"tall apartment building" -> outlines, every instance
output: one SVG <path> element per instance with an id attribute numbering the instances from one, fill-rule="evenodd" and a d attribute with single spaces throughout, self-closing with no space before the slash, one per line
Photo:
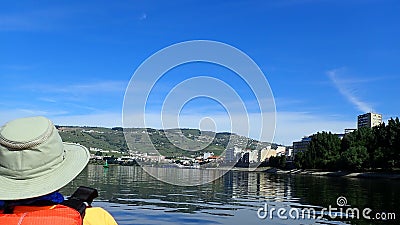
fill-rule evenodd
<path id="1" fill-rule="evenodd" d="M 380 125 L 382 122 L 382 116 L 381 114 L 373 113 L 365 113 L 367 114 L 358 115 L 358 129 L 362 127 L 367 127 L 372 128 L 372 127 Z"/>
<path id="2" fill-rule="evenodd" d="M 307 150 L 312 138 L 311 136 L 304 136 L 301 141 L 293 142 L 293 151 L 294 157 L 295 157 L 297 153 L 302 152 L 308 151 Z"/>

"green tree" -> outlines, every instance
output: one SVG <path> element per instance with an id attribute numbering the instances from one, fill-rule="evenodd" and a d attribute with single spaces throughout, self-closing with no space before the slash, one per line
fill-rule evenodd
<path id="1" fill-rule="evenodd" d="M 314 134 L 307 150 L 296 154 L 295 159 L 295 163 L 298 168 L 338 169 L 359 170 L 383 168 L 391 171 L 394 168 L 400 168 L 400 122 L 399 118 L 393 119 L 389 120 L 387 125 L 384 123 L 371 129 L 366 127 L 361 128 L 347 135 L 341 140 L 336 135 L 325 132 Z"/>
<path id="2" fill-rule="evenodd" d="M 399 118 L 395 119 L 391 118 L 386 126 L 384 123 L 379 126 L 373 128 L 374 138 L 373 146 L 375 150 L 370 152 L 371 163 L 373 168 L 381 168 L 385 169 L 390 170 L 396 167 L 400 167 L 400 123 Z"/>
<path id="3" fill-rule="evenodd" d="M 305 156 L 303 152 L 299 152 L 297 153 L 296 153 L 294 161 L 296 168 L 305 168 Z"/>
<path id="4" fill-rule="evenodd" d="M 338 167 L 338 163 L 340 156 L 341 143 L 340 138 L 336 135 L 329 132 L 318 133 L 313 135 L 311 141 L 307 150 L 305 153 L 306 164 L 305 165 L 310 168 L 330 169 L 334 169 Z"/>
<path id="5" fill-rule="evenodd" d="M 369 157 L 367 149 L 365 146 L 353 146 L 349 148 L 349 149 L 342 153 L 341 158 L 341 162 L 343 166 L 343 168 L 350 170 L 354 170 L 359 171 L 366 167 L 367 162 L 368 164 L 367 160 Z"/>
<path id="6" fill-rule="evenodd" d="M 284 155 L 280 155 L 282 156 L 274 156 L 270 157 L 268 163 L 269 161 L 269 166 L 273 167 L 278 168 L 284 169 L 286 166 L 286 156 Z"/>
<path id="7" fill-rule="evenodd" d="M 385 155 L 386 157 L 386 161 L 388 164 L 388 168 L 391 169 L 395 167 L 399 167 L 400 165 L 400 123 L 399 118 L 393 119 L 392 117 L 388 122 L 388 124 L 386 128 L 387 136 L 387 147 L 388 153 L 387 151 Z"/>
<path id="8" fill-rule="evenodd" d="M 279 158 L 279 163 L 278 167 L 283 169 L 286 168 L 286 156 L 285 155 L 281 155 Z"/>
<path id="9" fill-rule="evenodd" d="M 373 151 L 370 152 L 370 159 L 371 167 L 375 169 L 378 168 L 386 168 L 387 164 L 385 161 L 386 161 L 386 156 L 389 151 L 387 145 L 387 132 L 385 123 L 382 123 L 382 124 L 373 128 L 373 135 L 374 137 L 372 145 Z"/>
<path id="10" fill-rule="evenodd" d="M 349 134 L 345 135 L 341 142 L 341 153 L 340 168 L 345 169 L 356 170 L 355 165 L 360 166 L 362 165 L 364 168 L 368 168 L 372 167 L 373 163 L 370 159 L 370 156 L 374 156 L 376 152 L 376 147 L 374 144 L 374 133 L 372 129 L 367 127 L 363 127 Z M 357 160 L 357 162 L 351 162 L 351 159 Z M 360 160 L 364 160 L 362 162 L 358 161 Z M 361 170 L 358 167 L 357 170 Z"/>

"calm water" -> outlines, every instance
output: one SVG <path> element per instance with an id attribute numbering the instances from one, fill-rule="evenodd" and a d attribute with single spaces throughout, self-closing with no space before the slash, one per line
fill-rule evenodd
<path id="1" fill-rule="evenodd" d="M 112 166 L 106 170 L 101 166 L 89 165 L 75 180 L 61 191 L 66 195 L 70 195 L 78 186 L 82 185 L 97 188 L 100 196 L 93 205 L 105 208 L 115 217 L 119 224 L 230 224 L 341 224 L 400 224 L 400 181 L 319 177 L 296 175 L 278 175 L 255 172 L 249 172 L 231 171 L 215 181 L 201 186 L 184 187 L 172 185 L 156 180 L 139 167 Z M 316 216 L 321 215 L 322 207 L 337 207 L 337 199 L 341 196 L 347 197 L 347 205 L 361 209 L 368 207 L 375 210 L 368 215 L 375 215 L 375 212 L 394 212 L 399 219 L 381 222 L 374 220 L 350 220 L 306 219 L 291 219 L 288 214 L 291 209 L 294 216 L 304 208 L 313 207 L 316 211 Z M 265 207 L 266 203 L 269 211 L 272 208 L 284 208 L 289 219 L 279 219 L 275 210 L 272 218 L 261 219 L 256 215 L 259 208 Z M 160 172 L 169 176 L 182 172 L 189 173 L 196 173 L 195 169 L 185 169 L 163 168 Z"/>

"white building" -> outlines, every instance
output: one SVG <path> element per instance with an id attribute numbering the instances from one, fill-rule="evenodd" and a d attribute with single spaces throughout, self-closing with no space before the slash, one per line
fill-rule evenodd
<path id="1" fill-rule="evenodd" d="M 203 160 L 206 160 L 210 157 L 214 155 L 214 153 L 212 152 L 205 152 L 203 155 Z"/>
<path id="2" fill-rule="evenodd" d="M 271 146 L 268 146 L 268 147 L 261 150 L 261 154 L 260 161 L 263 162 L 267 159 L 268 159 L 272 156 L 276 156 L 276 150 L 271 148 Z"/>
<path id="3" fill-rule="evenodd" d="M 293 149 L 291 148 L 287 148 L 286 152 L 285 153 L 286 157 L 287 157 L 291 158 L 293 154 Z"/>
<path id="4" fill-rule="evenodd" d="M 373 113 L 365 113 L 367 114 L 358 115 L 358 121 L 357 125 L 358 129 L 362 127 L 367 127 L 371 128 L 380 125 L 382 122 L 382 116 L 381 114 Z"/>
<path id="5" fill-rule="evenodd" d="M 259 151 L 257 150 L 253 150 L 249 152 L 249 161 L 250 163 L 254 163 L 259 162 L 259 157 L 258 159 L 259 153 Z"/>
<path id="6" fill-rule="evenodd" d="M 278 156 L 285 155 L 286 149 L 286 147 L 284 146 L 278 146 L 276 150 L 277 157 Z"/>

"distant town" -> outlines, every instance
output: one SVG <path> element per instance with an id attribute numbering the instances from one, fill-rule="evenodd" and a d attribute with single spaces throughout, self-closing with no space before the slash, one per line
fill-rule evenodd
<path id="1" fill-rule="evenodd" d="M 261 142 L 234 134 L 226 133 L 215 133 L 209 132 L 209 136 L 200 136 L 200 131 L 193 129 L 182 129 L 160 130 L 145 128 L 141 128 L 125 130 L 119 127 L 114 128 L 78 127 L 73 127 L 57 126 L 60 133 L 64 140 L 72 142 L 76 142 L 88 147 L 91 153 L 91 162 L 100 164 L 105 161 L 109 164 L 134 165 L 141 163 L 156 165 L 171 164 L 178 167 L 189 168 L 197 168 L 222 165 L 233 165 L 238 167 L 261 166 L 269 166 L 285 168 L 305 167 L 298 162 L 303 160 L 303 164 L 307 164 L 304 160 L 304 156 L 309 149 L 315 135 L 305 136 L 298 141 L 293 142 L 293 146 L 283 146 L 276 144 Z M 333 134 L 339 140 L 356 131 L 362 129 L 370 129 L 382 125 L 382 115 L 377 113 L 371 112 L 357 116 L 357 128 L 345 128 L 343 133 Z M 187 153 L 181 151 L 167 139 L 167 135 L 174 135 L 184 142 L 185 138 L 190 138 L 193 142 L 186 143 L 189 147 L 195 143 L 205 143 L 210 142 L 211 144 L 201 151 Z M 132 138 L 128 141 L 135 143 L 132 145 L 126 144 L 125 137 L 128 133 Z M 150 145 L 156 148 L 157 152 L 144 150 L 149 148 Z M 146 134 L 151 137 L 151 141 L 144 138 Z M 232 139 L 236 140 L 231 143 L 229 141 Z M 299 155 L 303 158 L 296 159 Z"/>

